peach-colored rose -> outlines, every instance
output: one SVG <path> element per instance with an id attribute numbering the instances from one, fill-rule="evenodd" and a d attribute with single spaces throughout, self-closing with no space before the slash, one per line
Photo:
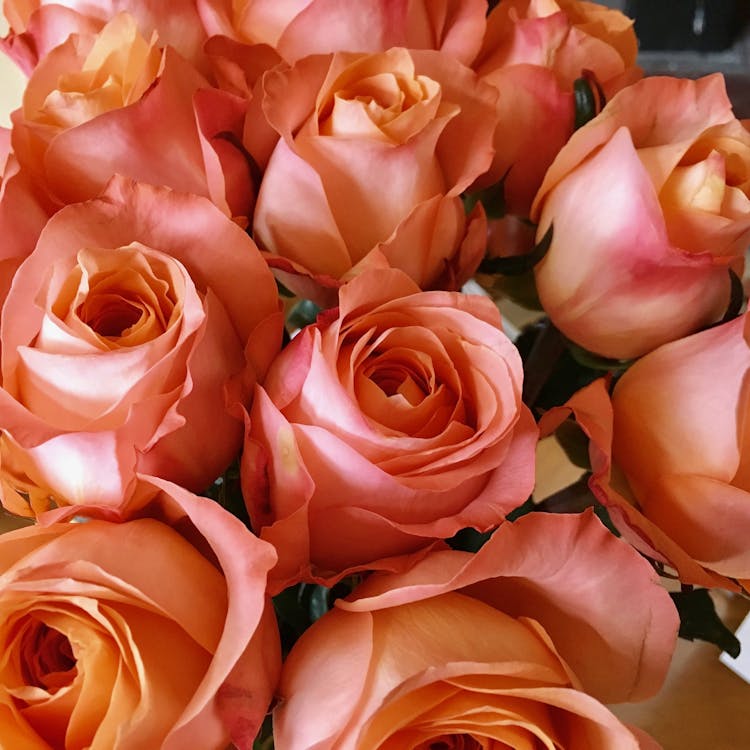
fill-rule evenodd
<path id="1" fill-rule="evenodd" d="M 460 194 L 488 166 L 491 154 L 495 91 L 453 59 L 442 53 L 396 48 L 377 55 L 341 54 L 306 58 L 290 68 L 278 68 L 265 75 L 263 109 L 272 127 L 281 135 L 265 171 L 254 216 L 254 231 L 257 244 L 269 252 L 268 262 L 284 273 L 282 281 L 303 296 L 311 296 L 313 285 L 330 288 L 369 265 L 386 262 L 405 271 L 423 288 L 439 286 L 456 288 L 473 273 L 484 251 L 484 215 L 476 211 L 466 218 Z M 331 303 L 335 295 L 325 298 L 320 291 L 316 297 Z"/>
<path id="2" fill-rule="evenodd" d="M 696 81 L 659 77 L 645 79 L 620 92 L 595 119 L 575 133 L 550 168 L 535 203 L 534 218 L 539 221 L 538 239 L 552 226 L 554 236 L 548 253 L 535 269 L 539 298 L 554 324 L 572 341 L 603 356 L 628 360 L 719 320 L 729 303 L 730 267 L 741 275 L 744 253 L 750 239 L 750 134 L 734 116 L 719 74 Z"/>
<path id="3" fill-rule="evenodd" d="M 402 272 L 391 270 L 371 270 L 342 287 L 339 312 L 326 313 L 316 325 L 305 328 L 274 362 L 263 387 L 256 390 L 242 461 L 244 495 L 255 528 L 278 549 L 280 561 L 273 578 L 280 585 L 311 578 L 334 579 L 350 568 L 368 569 L 386 557 L 417 551 L 468 526 L 485 530 L 500 524 L 507 513 L 527 499 L 533 485 L 536 427 L 530 413 L 521 401 L 522 369 L 518 352 L 502 331 L 498 310 L 488 298 L 445 292 L 421 292 Z"/>
<path id="4" fill-rule="evenodd" d="M 617 383 L 610 402 L 604 382 L 599 380 L 573 397 L 563 409 L 544 417 L 543 428 L 548 431 L 571 412 L 591 439 L 593 475 L 590 482 L 593 491 L 608 508 L 613 521 L 632 544 L 654 559 L 676 570 L 684 583 L 737 589 L 737 582 L 750 591 L 750 472 L 749 391 L 750 355 L 747 315 L 725 324 L 663 346 L 636 362 Z"/>
<path id="5" fill-rule="evenodd" d="M 7 748 L 88 748 L 92 750 L 225 749 L 231 738 L 241 750 L 249 750 L 270 702 L 280 666 L 280 646 L 276 623 L 264 585 L 275 558 L 272 548 L 254 537 L 238 520 L 208 499 L 193 496 L 173 484 L 156 482 L 150 485 L 153 516 L 116 524 L 103 520 L 34 526 L 0 535 L 0 570 L 4 580 L 0 596 L 0 737 Z"/>
<path id="6" fill-rule="evenodd" d="M 281 673 L 280 701 L 273 717 L 276 750 L 384 750 L 388 748 L 536 748 L 618 750 L 658 747 L 652 739 L 623 725 L 599 701 L 639 700 L 659 689 L 674 647 L 679 619 L 667 593 L 658 585 L 654 571 L 630 548 L 607 532 L 593 515 L 573 516 L 534 514 L 501 527 L 476 555 L 454 551 L 433 552 L 403 575 L 373 575 L 345 601 L 314 624 L 293 648 Z"/>
<path id="7" fill-rule="evenodd" d="M 211 35 L 221 35 L 249 44 L 265 44 L 275 48 L 286 61 L 293 62 L 309 55 L 342 51 L 363 52 L 380 52 L 396 46 L 420 49 L 439 49 L 468 65 L 479 50 L 485 26 L 486 0 L 359 0 L 352 2 L 344 0 L 198 0 L 198 7 L 207 32 Z"/>
<path id="8" fill-rule="evenodd" d="M 246 155 L 232 140 L 241 141 L 247 102 L 229 93 L 211 88 L 205 78 L 171 47 L 162 48 L 156 35 L 142 37 L 132 16 L 122 12 L 107 23 L 98 34 L 73 34 L 44 57 L 31 74 L 20 109 L 13 114 L 12 148 L 22 168 L 29 171 L 37 184 L 48 192 L 51 208 L 96 197 L 116 172 L 146 183 L 167 186 L 205 196 L 244 225 L 253 207 L 255 189 Z"/>
<path id="9" fill-rule="evenodd" d="M 528 216 L 535 195 L 550 164 L 574 131 L 575 111 L 573 83 L 585 74 L 593 74 L 607 97 L 642 75 L 636 65 L 637 43 L 631 20 L 618 11 L 598 4 L 576 0 L 504 0 L 489 14 L 483 47 L 473 66 L 482 77 L 500 91 L 497 103 L 498 121 L 494 141 L 496 153 L 489 175 L 482 180 L 482 185 L 504 178 L 504 196 L 509 212 Z"/>
<path id="10" fill-rule="evenodd" d="M 279 348 L 281 325 L 275 282 L 249 236 L 203 198 L 116 179 L 101 199 L 62 208 L 47 224 L 36 247 L 16 273 L 2 309 L 2 388 L 0 392 L 1 455 L 5 506 L 22 513 L 29 497 L 33 510 L 45 510 L 50 499 L 59 504 L 87 502 L 114 505 L 121 503 L 135 469 L 174 480 L 194 491 L 202 491 L 234 459 L 242 440 L 241 415 L 233 413 L 233 402 L 244 402 L 256 375 L 261 374 Z"/>
<path id="11" fill-rule="evenodd" d="M 157 0 L 3 0 L 3 11 L 9 26 L 9 32 L 0 45 L 28 74 L 50 50 L 64 42 L 70 34 L 85 34 L 96 33 L 119 12 L 126 11 L 134 17 L 142 34 L 148 38 L 155 30 L 163 44 L 172 46 L 199 68 L 203 60 L 201 48 L 206 38 L 193 0 L 171 0 L 167 3 Z"/>

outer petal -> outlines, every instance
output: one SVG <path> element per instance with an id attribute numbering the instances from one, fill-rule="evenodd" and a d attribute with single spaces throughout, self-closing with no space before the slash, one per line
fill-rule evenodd
<path id="1" fill-rule="evenodd" d="M 228 608 L 221 641 L 214 655 L 211 667 L 164 746 L 168 750 L 186 747 L 185 743 L 200 742 L 199 738 L 217 730 L 218 726 L 227 726 L 240 750 L 249 750 L 266 712 L 275 688 L 280 665 L 280 647 L 275 620 L 270 614 L 266 591 L 266 576 L 277 558 L 272 548 L 248 532 L 242 523 L 211 501 L 191 495 L 175 485 L 155 478 L 148 478 L 147 482 L 161 491 L 155 504 L 173 525 L 183 518 L 192 523 L 214 552 L 227 582 Z"/>
<path id="2" fill-rule="evenodd" d="M 543 625 L 559 651 L 583 683 L 584 688 L 602 701 L 614 702 L 643 699 L 658 692 L 670 661 L 679 622 L 675 609 L 651 567 L 630 548 L 607 532 L 593 515 L 577 516 L 531 514 L 512 524 L 503 524 L 475 555 L 446 551 L 432 553 L 405 574 L 393 576 L 374 576 L 357 589 L 354 600 L 337 602 L 337 606 L 354 611 L 372 611 L 439 595 L 448 591 L 461 591 L 517 617 L 532 617 Z M 640 606 L 622 610 L 622 600 L 637 600 Z M 586 637 L 586 649 L 580 649 L 581 637 Z M 556 539 L 553 548 L 547 543 L 550 538 Z M 590 575 L 595 566 L 598 576 Z"/>
<path id="3" fill-rule="evenodd" d="M 748 445 L 746 431 L 750 349 L 743 337 L 744 317 L 663 347 L 634 365 L 618 384 L 613 397 L 614 421 L 613 458 L 625 473 L 645 515 L 707 567 L 728 577 L 750 579 L 747 538 L 750 521 L 746 508 L 750 489 L 746 471 Z"/>
<path id="4" fill-rule="evenodd" d="M 253 224 L 254 233 L 261 247 L 268 249 L 306 267 L 311 266 L 314 258 L 317 272 L 339 278 L 353 263 L 336 223 L 319 175 L 310 165 L 293 153 L 284 142 L 279 142 L 273 153 L 259 192 Z"/>
<path id="5" fill-rule="evenodd" d="M 529 215 L 533 200 L 548 168 L 573 132 L 574 116 L 573 96 L 561 89 L 553 72 L 545 68 L 525 64 L 500 68 L 484 78 L 499 91 L 497 106 L 497 125 L 494 136 L 495 155 L 488 175 L 482 178 L 480 184 L 489 184 L 503 179 L 504 195 L 509 211 L 524 216 Z"/>
<path id="6" fill-rule="evenodd" d="M 612 458 L 613 414 L 604 379 L 600 379 L 575 394 L 564 407 L 558 407 L 545 414 L 540 423 L 541 436 L 549 435 L 568 415 L 573 415 L 579 425 L 590 439 L 589 451 L 593 472 L 589 485 L 599 501 L 607 507 L 611 518 L 625 539 L 639 551 L 657 561 L 674 567 L 683 582 L 706 587 L 721 587 L 730 590 L 739 590 L 735 583 L 704 568 L 698 563 L 670 536 L 643 514 L 629 488 L 625 476 L 613 469 Z"/>
<path id="7" fill-rule="evenodd" d="M 333 611 L 316 626 L 315 632 L 308 630 L 297 643 L 287 660 L 278 691 L 285 699 L 274 725 L 274 737 L 276 746 L 290 750 L 322 750 L 330 745 L 339 729 L 342 716 L 346 716 L 362 698 L 373 657 L 372 621 L 370 617 L 348 618 L 344 613 Z M 320 706 L 309 699 L 310 694 L 324 696 L 327 710 L 320 710 Z M 323 692 L 317 689 L 323 679 L 328 688 Z M 347 644 L 346 650 L 339 647 L 342 642 Z M 305 732 L 298 731 L 304 726 Z"/>
<path id="8" fill-rule="evenodd" d="M 438 2 L 426 2 L 422 0 L 399 0 L 395 2 L 380 0 L 368 0 L 355 6 L 341 0 L 314 0 L 291 21 L 279 38 L 278 48 L 283 57 L 292 62 L 307 55 L 347 50 L 365 52 L 377 52 L 398 46 L 420 49 L 442 49 L 465 64 L 470 64 L 479 46 L 484 26 L 484 6 L 475 0 L 442 0 Z"/>

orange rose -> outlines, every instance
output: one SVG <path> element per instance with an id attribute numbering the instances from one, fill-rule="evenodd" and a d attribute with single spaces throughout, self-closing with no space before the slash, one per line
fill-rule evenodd
<path id="1" fill-rule="evenodd" d="M 388 0 L 359 0 L 355 3 L 344 0 L 300 0 L 289 2 L 268 0 L 198 0 L 198 7 L 207 32 L 211 35 L 221 35 L 249 44 L 265 44 L 274 47 L 286 61 L 293 62 L 308 55 L 341 51 L 378 52 L 397 46 L 419 49 L 440 49 L 468 65 L 479 49 L 485 24 L 486 0 L 406 0 L 395 3 Z"/>
<path id="2" fill-rule="evenodd" d="M 370 568 L 383 558 L 420 550 L 468 525 L 485 530 L 500 524 L 506 514 L 529 497 L 533 484 L 536 427 L 528 409 L 521 402 L 522 369 L 518 352 L 502 331 L 498 310 L 488 298 L 445 292 L 422 293 L 401 271 L 371 271 L 342 286 L 338 316 L 331 312 L 301 332 L 273 363 L 263 387 L 256 390 L 242 461 L 244 495 L 255 528 L 279 550 L 280 562 L 273 576 L 279 587 L 310 578 L 335 579 L 349 568 Z"/>
<path id="3" fill-rule="evenodd" d="M 157 482 L 150 486 L 155 517 L 116 524 L 101 520 L 30 527 L 0 535 L 0 571 L 4 579 L 0 599 L 0 735 L 5 748 L 90 748 L 96 750 L 182 749 L 224 750 L 231 738 L 241 750 L 249 750 L 270 702 L 280 664 L 280 645 L 273 612 L 265 592 L 266 575 L 275 558 L 272 548 L 249 533 L 239 521 L 210 500 L 195 497 L 176 486 Z"/>
<path id="4" fill-rule="evenodd" d="M 32 72 L 25 91 L 22 107 L 13 114 L 12 146 L 21 167 L 31 173 L 36 183 L 47 191 L 51 208 L 96 197 L 116 172 L 145 183 L 168 186 L 210 198 L 223 211 L 245 225 L 252 208 L 255 190 L 245 154 L 231 142 L 242 138 L 246 101 L 210 87 L 205 78 L 172 48 L 158 46 L 156 34 L 144 39 L 132 17 L 123 12 L 112 19 L 98 34 L 73 34 L 47 54 Z"/>
<path id="5" fill-rule="evenodd" d="M 616 384 L 611 403 L 602 380 L 575 395 L 564 408 L 545 417 L 544 430 L 550 430 L 571 411 L 590 438 L 593 471 L 591 486 L 625 537 L 646 555 L 677 570 L 682 582 L 709 587 L 738 588 L 737 583 L 750 591 L 750 552 L 747 541 L 750 534 L 750 435 L 748 431 L 750 352 L 747 336 L 748 315 L 659 348 L 634 364 Z"/>
<path id="6" fill-rule="evenodd" d="M 473 66 L 483 79 L 498 88 L 497 123 L 494 140 L 496 153 L 489 176 L 481 181 L 485 184 L 503 179 L 505 201 L 510 212 L 527 216 L 546 171 L 558 152 L 573 133 L 575 121 L 574 82 L 585 74 L 593 74 L 607 97 L 642 75 L 636 65 L 637 43 L 631 20 L 618 11 L 594 3 L 575 0 L 503 0 L 489 14 L 483 47 Z"/>
<path id="7" fill-rule="evenodd" d="M 538 240 L 553 226 L 550 250 L 534 269 L 539 297 L 554 324 L 572 341 L 603 356 L 628 360 L 719 320 L 728 306 L 730 289 L 729 267 L 741 275 L 744 253 L 750 239 L 750 134 L 734 116 L 719 74 L 696 81 L 662 77 L 647 78 L 619 93 L 596 118 L 575 133 L 550 167 L 536 200 L 533 217 L 539 221 Z"/>
<path id="8" fill-rule="evenodd" d="M 62 208 L 47 224 L 36 247 L 16 273 L 2 310 L 2 388 L 0 392 L 0 454 L 4 486 L 3 503 L 15 512 L 27 512 L 26 498 L 35 510 L 45 510 L 50 499 L 59 504 L 90 502 L 119 506 L 136 470 L 172 479 L 194 491 L 202 491 L 234 459 L 242 440 L 242 425 L 232 403 L 245 401 L 257 373 L 262 373 L 279 348 L 281 323 L 275 281 L 250 238 L 206 199 L 116 179 L 101 199 Z"/>
<path id="9" fill-rule="evenodd" d="M 332 301 L 336 298 L 314 289 L 331 288 L 368 265 L 388 263 L 406 271 L 422 288 L 443 287 L 456 288 L 474 272 L 484 252 L 485 216 L 476 211 L 466 219 L 460 194 L 490 164 L 495 92 L 455 60 L 441 53 L 397 48 L 376 55 L 342 54 L 306 58 L 290 68 L 278 68 L 265 75 L 263 109 L 269 122 L 281 137 L 268 163 L 258 197 L 253 229 L 258 245 L 269 252 L 268 262 L 282 273 L 282 282 L 302 295 Z"/>
<path id="10" fill-rule="evenodd" d="M 667 593 L 658 584 L 655 573 L 634 551 L 606 531 L 593 515 L 569 516 L 534 514 L 501 527 L 476 555 L 454 551 L 435 551 L 403 575 L 373 575 L 345 601 L 314 624 L 294 646 L 282 670 L 279 705 L 274 714 L 274 737 L 277 750 L 333 749 L 534 747 L 601 750 L 632 750 L 657 747 L 653 740 L 622 725 L 599 701 L 639 700 L 659 690 L 675 644 L 679 619 Z M 622 607 L 623 601 L 638 601 L 638 607 Z"/>
<path id="11" fill-rule="evenodd" d="M 126 11 L 134 17 L 142 34 L 149 36 L 156 30 L 163 44 L 173 46 L 182 55 L 198 66 L 202 64 L 202 48 L 205 38 L 193 0 L 170 0 L 169 4 L 140 0 L 66 0 L 64 5 L 54 0 L 3 0 L 3 11 L 9 26 L 9 33 L 0 43 L 7 54 L 28 74 L 50 50 L 64 42 L 70 34 L 87 34 L 96 33 L 119 12 Z"/>

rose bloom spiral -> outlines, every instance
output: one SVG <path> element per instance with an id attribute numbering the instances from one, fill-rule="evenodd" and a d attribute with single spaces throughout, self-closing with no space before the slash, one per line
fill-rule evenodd
<path id="1" fill-rule="evenodd" d="M 416 551 L 469 525 L 484 530 L 501 524 L 506 514 L 527 499 L 533 485 L 536 428 L 531 414 L 521 401 L 522 371 L 519 353 L 502 331 L 497 307 L 487 298 L 444 292 L 422 292 L 401 272 L 390 270 L 365 273 L 342 288 L 340 308 L 321 317 L 317 324 L 305 328 L 273 363 L 263 387 L 256 390 L 243 457 L 243 490 L 254 527 L 276 546 L 281 559 L 273 578 L 284 584 L 311 578 L 335 579 L 351 568 L 367 568 L 383 558 Z"/>

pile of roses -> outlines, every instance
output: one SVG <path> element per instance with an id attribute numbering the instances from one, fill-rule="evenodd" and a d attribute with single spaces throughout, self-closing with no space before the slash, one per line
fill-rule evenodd
<path id="1" fill-rule="evenodd" d="M 577 0 L 427 0 L 178 0 L 2 1 L 8 31 L 1 46 L 29 78 L 0 142 L 0 502 L 18 529 L 0 535 L 0 739 L 12 748 L 251 750 L 256 739 L 282 750 L 523 747 L 653 749 L 656 741 L 619 721 L 605 704 L 645 699 L 660 690 L 674 647 L 680 618 L 657 573 L 671 569 L 685 584 L 750 591 L 750 321 L 738 312 L 745 251 L 750 241 L 750 130 L 734 116 L 720 75 L 697 81 L 641 77 L 632 22 L 619 12 Z M 543 410 L 528 391 L 536 372 L 507 335 L 493 299 L 460 291 L 487 257 L 493 262 L 528 261 L 525 275 L 560 338 L 610 373 Z M 591 490 L 622 538 L 611 533 L 593 512 L 514 516 L 534 492 L 536 443 L 572 416 L 588 439 Z M 315 620 L 290 637 L 278 594 L 325 595 Z M 320 313 L 296 329 L 288 315 L 293 294 Z M 489 538 L 480 549 L 465 552 L 454 540 L 469 528 Z M 581 119 L 581 87 L 594 104 Z"/>

